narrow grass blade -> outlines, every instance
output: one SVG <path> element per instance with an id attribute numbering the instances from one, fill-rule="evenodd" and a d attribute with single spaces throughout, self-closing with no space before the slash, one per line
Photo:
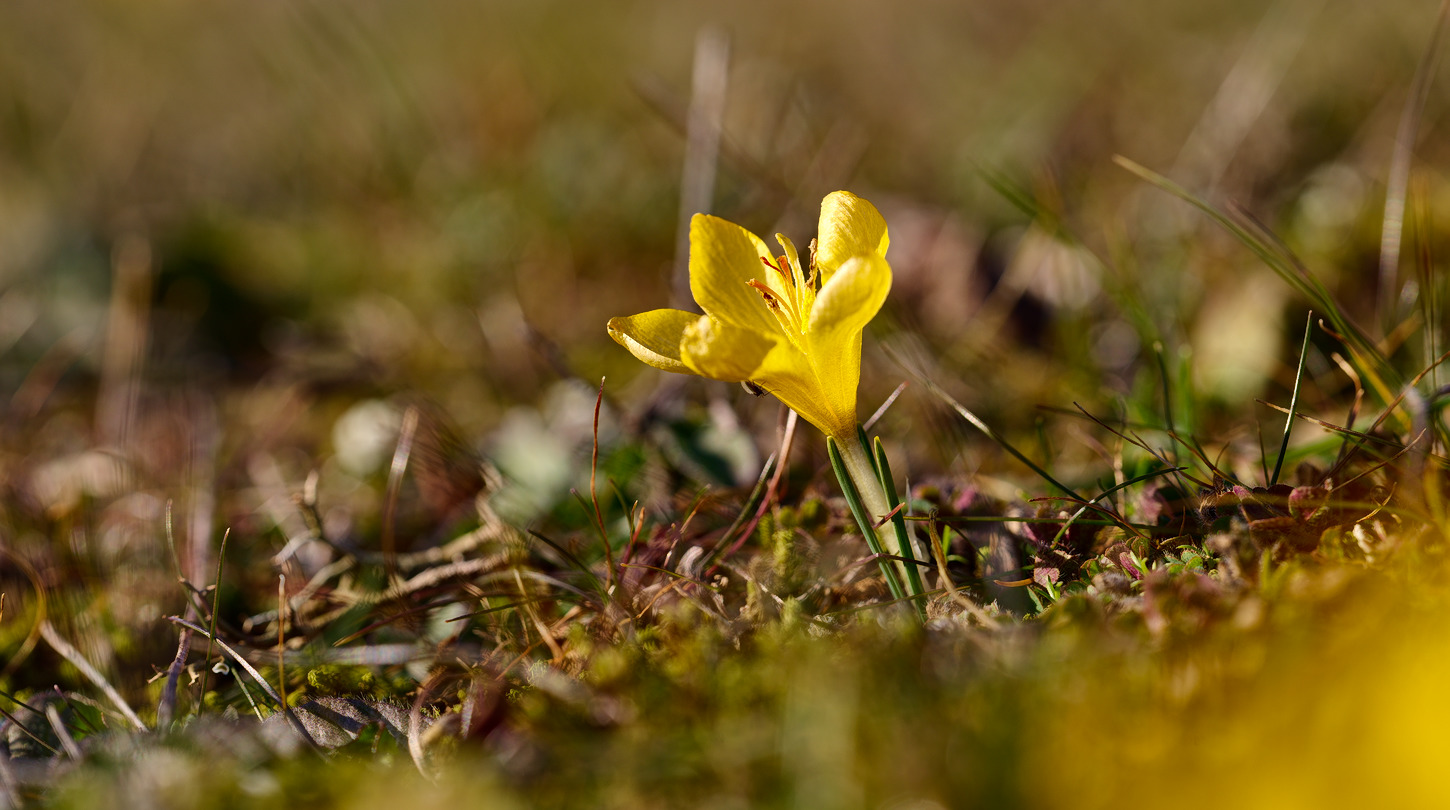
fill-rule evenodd
<path id="1" fill-rule="evenodd" d="M 167 616 L 169 621 L 202 635 L 213 641 L 247 673 L 277 705 L 279 709 L 302 737 L 314 750 L 320 750 L 320 746 L 297 716 L 278 693 L 255 668 L 240 653 L 224 642 L 211 636 L 206 629 L 176 616 Z"/>
<path id="2" fill-rule="evenodd" d="M 223 532 L 218 553 L 216 574 L 214 580 L 213 602 L 210 613 L 210 633 L 208 641 L 201 682 L 200 699 L 197 703 L 198 708 L 205 698 L 209 668 L 217 626 L 221 589 L 221 580 L 230 528 Z"/>
<path id="3" fill-rule="evenodd" d="M 1018 450 L 1009 442 L 968 409 L 926 378 L 916 375 L 927 389 L 955 411 L 965 420 L 980 431 L 1014 457 L 1024 464 L 1044 480 L 1064 493 L 1080 500 L 1084 500 L 1082 496 L 1066 485 L 1058 481 L 1043 469 Z"/>
<path id="4" fill-rule="evenodd" d="M 1170 434 L 1176 432 L 1176 427 L 1173 414 L 1173 402 L 1171 394 L 1171 383 L 1164 355 L 1165 349 L 1161 341 L 1154 343 L 1154 355 L 1159 369 L 1162 391 L 1165 422 Z M 1171 450 L 1173 456 L 1172 460 L 1176 463 L 1177 459 L 1177 452 L 1175 448 Z"/>
<path id="5" fill-rule="evenodd" d="M 1032 221 L 1048 221 L 1051 225 L 1054 218 L 1044 207 L 1040 205 L 1030 192 L 1018 186 L 1003 172 L 986 167 L 978 166 L 978 172 L 985 182 L 1005 200 Z"/>
<path id="6" fill-rule="evenodd" d="M 60 743 L 65 754 L 71 761 L 78 761 L 82 759 L 83 755 L 73 736 L 69 732 L 61 718 L 54 702 L 49 702 L 44 705 L 44 714 L 54 734 Z"/>
<path id="7" fill-rule="evenodd" d="M 1420 61 L 1398 123 L 1391 161 L 1386 180 L 1386 192 L 1381 238 L 1378 285 L 1378 307 L 1381 319 L 1381 334 L 1387 334 L 1399 319 L 1400 305 L 1397 288 L 1405 209 L 1413 147 L 1439 59 L 1447 14 L 1450 10 L 1450 2 L 1443 2 L 1427 48 Z"/>
<path id="8" fill-rule="evenodd" d="M 59 751 L 30 729 L 10 712 L 0 706 L 0 718 L 3 718 L 35 744 L 53 756 L 58 755 Z M 7 699 L 34 712 L 34 708 L 23 702 L 16 699 L 8 693 L 3 693 Z M 13 751 L 21 746 L 13 740 L 9 743 Z M 0 763 L 7 761 L 8 757 L 0 759 Z M 18 752 L 12 756 L 19 756 Z"/>
<path id="9" fill-rule="evenodd" d="M 882 547 L 879 539 L 842 458 L 834 439 L 827 436 L 827 448 L 832 466 L 849 507 L 873 554 L 878 556 L 878 562 L 887 583 L 888 588 L 895 600 L 905 600 L 907 596 L 898 577 L 893 564 L 886 556 L 886 552 Z"/>
<path id="10" fill-rule="evenodd" d="M 1301 388 L 1306 356 L 1312 331 L 1313 315 L 1312 309 L 1307 317 L 1296 376 L 1280 448 L 1274 469 L 1269 482 L 1271 487 L 1277 484 L 1281 473 L 1294 422 L 1294 415 Z"/>
<path id="11" fill-rule="evenodd" d="M 1255 222 L 1244 223 L 1245 216 L 1235 217 L 1223 212 L 1198 196 L 1165 177 L 1123 156 L 1115 156 L 1114 161 L 1123 168 L 1162 190 L 1188 203 L 1206 214 L 1247 247 L 1316 309 L 1326 313 L 1337 333 L 1362 357 L 1371 360 L 1383 374 L 1397 380 L 1397 375 L 1385 357 L 1360 328 L 1351 322 L 1333 299 L 1325 286 L 1306 269 L 1292 253 Z"/>
<path id="12" fill-rule="evenodd" d="M 907 560 L 906 567 L 907 585 L 912 597 L 921 597 L 925 592 L 914 550 L 908 536 L 903 509 L 895 487 L 892 474 L 883 444 L 879 437 L 874 440 L 873 455 L 882 487 L 892 511 L 891 521 L 896 535 L 899 554 Z M 918 600 L 916 606 L 918 612 L 924 620 L 924 604 Z"/>
<path id="13" fill-rule="evenodd" d="M 41 624 L 41 635 L 54 651 L 73 665 L 93 684 L 102 691 L 122 715 L 136 730 L 144 732 L 149 729 L 116 689 L 84 655 L 56 632 L 51 624 L 47 621 Z"/>
<path id="14" fill-rule="evenodd" d="M 1086 521 L 1079 521 L 1080 517 L 1093 508 L 1096 502 L 1102 500 L 1119 491 L 1156 477 L 1176 474 L 1185 470 L 1185 467 L 1171 467 L 1149 472 L 1127 480 L 1105 490 L 1090 502 L 1084 504 L 1064 522 L 1052 541 L 1055 546 L 1067 533 L 1072 525 L 1076 523 L 1090 524 Z M 1140 527 L 1125 520 L 1102 520 L 1099 525 L 1113 525 L 1125 527 L 1141 534 Z"/>
<path id="15" fill-rule="evenodd" d="M 559 554 L 566 562 L 584 575 L 592 582 L 597 593 L 601 598 L 601 604 L 608 603 L 610 595 L 604 582 L 586 565 L 579 558 L 555 541 L 536 531 L 529 528 L 528 534 L 544 543 Z"/>
<path id="16" fill-rule="evenodd" d="M 755 485 L 740 510 L 736 518 L 726 530 L 706 561 L 705 570 L 712 574 L 722 559 L 735 551 L 749 535 L 749 531 L 755 527 L 752 518 L 756 517 L 777 464 L 777 455 L 773 454 L 766 459 Z M 749 520 L 751 524 L 748 530 L 742 530 Z"/>
<path id="17" fill-rule="evenodd" d="M 1421 316 L 1422 358 L 1427 361 L 1440 353 L 1441 337 L 1444 323 L 1442 318 L 1441 287 L 1438 277 L 1438 263 L 1433 256 L 1432 215 L 1430 208 L 1428 182 L 1421 179 L 1416 185 L 1415 201 L 1416 245 L 1416 274 L 1419 280 L 1419 309 Z M 1439 390 L 1439 374 L 1437 369 L 1430 371 L 1430 390 Z"/>
<path id="18" fill-rule="evenodd" d="M 605 556 L 606 568 L 606 593 L 614 592 L 615 567 L 612 546 L 603 518 L 597 495 L 596 483 L 599 454 L 599 425 L 605 381 L 602 376 L 593 413 L 592 432 L 592 443 L 589 492 L 595 522 L 599 532 Z"/>
<path id="19" fill-rule="evenodd" d="M 39 573 L 31 563 L 22 556 L 7 551 L 4 545 L 0 543 L 0 557 L 9 558 L 19 569 L 32 586 L 35 597 L 34 617 L 32 621 L 32 625 L 23 642 L 0 670 L 0 682 L 5 682 L 25 661 L 41 640 L 43 626 L 47 623 L 48 611 L 48 600 L 46 586 Z"/>
<path id="20" fill-rule="evenodd" d="M 859 431 L 863 433 L 870 430 L 885 414 L 907 387 L 908 383 L 903 381 L 887 398 L 883 403 L 872 415 L 866 422 L 859 426 Z"/>

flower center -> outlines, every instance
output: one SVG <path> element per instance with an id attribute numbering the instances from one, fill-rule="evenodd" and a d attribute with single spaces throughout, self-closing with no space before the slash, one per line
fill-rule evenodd
<path id="1" fill-rule="evenodd" d="M 810 262 L 809 275 L 804 271 L 796 247 L 787 237 L 777 234 L 777 239 L 786 253 L 773 260 L 761 256 L 762 263 L 768 270 L 764 280 L 753 278 L 746 283 L 757 291 L 786 334 L 797 347 L 804 351 L 803 343 L 816 293 L 815 240 L 810 243 Z"/>

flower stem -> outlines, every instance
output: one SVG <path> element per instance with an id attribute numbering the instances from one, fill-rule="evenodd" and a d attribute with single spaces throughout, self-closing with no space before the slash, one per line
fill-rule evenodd
<path id="1" fill-rule="evenodd" d="M 854 436 L 838 441 L 838 445 L 844 464 L 869 515 L 873 522 L 879 522 L 890 510 L 876 474 L 875 468 L 858 441 Z"/>
<path id="2" fill-rule="evenodd" d="M 876 527 L 891 510 L 874 465 L 866 453 L 865 449 L 855 437 L 848 437 L 834 444 L 838 448 L 843 465 L 865 510 L 869 524 L 861 527 L 863 532 L 870 531 L 873 536 L 868 538 L 876 541 L 874 545 L 899 557 L 907 557 L 905 550 L 899 547 L 895 532 L 887 529 L 886 524 Z M 899 581 L 912 581 L 905 563 L 897 561 L 892 572 Z M 846 482 L 842 481 L 843 489 Z"/>

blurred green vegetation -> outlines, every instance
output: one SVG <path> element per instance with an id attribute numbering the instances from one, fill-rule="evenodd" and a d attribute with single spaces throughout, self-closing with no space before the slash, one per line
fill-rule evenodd
<path id="1" fill-rule="evenodd" d="M 0 253 L 12 338 L 2 369 L 12 391 L 43 354 L 68 340 L 74 384 L 99 374 L 115 252 L 129 239 L 143 239 L 151 252 L 149 381 L 252 380 L 280 369 L 381 391 L 423 390 L 476 435 L 498 424 L 510 404 L 535 402 L 561 371 L 625 381 L 642 373 L 596 327 L 610 315 L 668 302 L 692 58 L 698 31 L 717 25 L 730 36 L 729 83 L 714 211 L 756 229 L 806 234 L 820 195 L 846 185 L 879 202 L 894 226 L 897 326 L 921 337 L 953 378 L 992 381 L 974 404 L 1009 417 L 1018 404 L 1101 397 L 1104 374 L 1116 393 L 1133 389 L 1151 341 L 1193 351 L 1201 395 L 1241 413 L 1247 398 L 1264 392 L 1284 311 L 1299 308 L 1242 250 L 1111 163 L 1118 153 L 1244 208 L 1279 231 L 1324 278 L 1353 293 L 1376 253 L 1380 194 L 1398 114 L 1428 31 L 1427 12 L 1413 3 L 1220 3 L 1207 7 L 1122 0 L 1107 3 L 925 4 L 623 4 L 604 9 L 554 3 L 275 4 L 271 7 L 20 3 L 7 8 L 0 43 Z M 1064 249 L 981 179 L 985 168 L 1034 196 L 1108 266 Z M 1439 102 L 1433 93 L 1415 153 L 1424 166 L 1439 165 Z M 895 385 L 868 375 L 875 398 Z"/>
<path id="2" fill-rule="evenodd" d="M 1396 138 L 1435 25 L 1435 9 L 1405 0 L 1229 2 L 635 2 L 225 3 L 20 0 L 0 7 L 0 685 L 8 751 L 60 750 L 42 703 L 86 750 L 61 778 L 20 770 L 21 795 L 74 807 L 301 802 L 324 806 L 409 802 L 631 807 L 1275 806 L 1430 801 L 1442 717 L 1431 695 L 1443 651 L 1444 429 L 1440 371 L 1402 387 L 1445 349 L 1446 69 L 1437 66 L 1410 142 L 1402 259 L 1386 300 L 1379 264 Z M 843 187 L 874 201 L 890 224 L 894 291 L 866 340 L 861 417 L 912 381 L 877 426 L 918 518 L 934 508 L 950 525 L 929 626 L 898 625 L 832 490 L 819 437 L 798 436 L 774 497 L 757 516 L 752 487 L 781 440 L 774 399 L 644 368 L 605 335 L 609 316 L 678 305 L 681 218 L 702 207 L 756 231 L 808 241 L 821 195 Z M 41 630 L 71 642 L 151 724 L 158 722 L 182 613 L 230 643 L 297 707 L 339 695 L 416 704 L 416 730 L 373 716 L 330 760 L 329 781 L 280 720 L 267 697 L 200 634 L 190 638 L 173 736 L 128 735 L 91 678 Z M 1334 430 L 1296 426 L 1279 492 L 1267 490 L 1282 428 L 1292 390 L 1308 302 L 1212 218 L 1122 168 L 1117 155 L 1160 173 L 1293 253 L 1389 359 L 1380 368 L 1316 326 L 1305 359 L 1297 411 L 1374 434 L 1347 450 Z M 1033 499 L 1059 494 L 925 389 L 929 378 L 1059 480 L 1096 498 L 1112 518 L 1060 526 L 1078 505 Z M 708 122 L 710 70 L 723 80 L 715 157 L 688 139 L 692 108 Z M 1126 438 L 1081 417 L 1074 404 L 1129 432 Z M 1157 480 L 1171 460 L 1195 479 Z"/>

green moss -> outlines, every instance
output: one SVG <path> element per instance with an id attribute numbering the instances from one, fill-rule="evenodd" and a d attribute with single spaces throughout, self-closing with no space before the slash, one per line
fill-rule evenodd
<path id="1" fill-rule="evenodd" d="M 328 664 L 311 669 L 307 672 L 306 681 L 314 694 L 328 696 L 366 694 L 375 694 L 378 690 L 378 684 L 371 670 L 365 667 Z"/>

